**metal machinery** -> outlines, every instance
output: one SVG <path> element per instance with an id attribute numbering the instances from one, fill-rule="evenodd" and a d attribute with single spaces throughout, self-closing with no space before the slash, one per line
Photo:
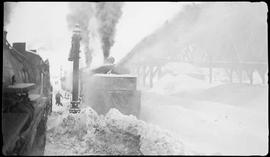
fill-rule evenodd
<path id="1" fill-rule="evenodd" d="M 12 47 L 7 41 L 6 36 L 7 32 L 4 31 L 3 42 L 3 66 L 2 89 L 2 128 L 3 142 L 2 153 L 5 155 L 43 155 L 46 141 L 46 127 L 47 117 L 51 110 L 52 97 L 51 93 L 52 89 L 50 82 L 49 63 L 48 61 L 43 61 L 41 57 L 33 52 L 27 51 L 25 49 L 25 43 L 14 43 Z"/>
<path id="2" fill-rule="evenodd" d="M 72 45 L 69 56 L 68 60 L 71 61 L 73 61 L 73 77 L 72 94 L 72 99 L 71 104 L 70 113 L 76 113 L 80 112 L 79 105 L 80 101 L 78 101 L 79 87 L 79 59 L 80 45 L 80 41 L 81 39 L 79 25 L 77 24 L 73 32 L 72 41 Z"/>
<path id="3" fill-rule="evenodd" d="M 85 101 L 89 103 L 89 104 L 97 113 L 105 115 L 111 108 L 115 108 L 119 110 L 123 114 L 127 115 L 131 114 L 139 118 L 140 111 L 141 95 L 140 91 L 138 91 L 136 85 L 137 79 L 135 76 L 123 74 L 107 74 L 95 73 L 88 82 L 89 83 L 84 83 L 84 87 L 85 92 L 84 93 Z M 86 91 L 91 90 L 93 91 Z"/>
<path id="4" fill-rule="evenodd" d="M 104 65 L 90 71 L 90 73 L 86 71 L 82 72 L 84 76 L 80 78 L 81 82 L 80 90 L 84 101 L 100 114 L 105 114 L 111 108 L 116 108 L 124 114 L 132 114 L 138 117 L 139 115 L 141 98 L 140 91 L 137 91 L 136 87 L 137 85 L 137 79 L 135 76 L 127 75 L 128 74 L 127 70 L 120 67 L 116 67 L 113 63 L 115 59 L 111 57 L 106 60 Z M 81 39 L 79 25 L 76 26 L 73 32 L 72 41 L 72 46 L 70 51 L 68 60 L 73 62 L 72 100 L 71 103 L 70 113 L 76 113 L 80 112 L 78 97 L 79 91 L 79 63 L 80 41 Z M 63 87 L 65 86 L 63 80 L 62 81 Z"/>
<path id="5" fill-rule="evenodd" d="M 112 61 L 109 63 L 92 70 L 90 73 L 82 73 L 85 75 L 82 80 L 83 94 L 84 100 L 89 105 L 99 114 L 105 114 L 112 108 L 116 108 L 122 113 L 127 115 L 131 114 L 139 117 L 140 112 L 141 100 L 141 92 L 137 88 L 137 77 L 129 74 L 128 70 L 122 67 L 116 66 Z"/>

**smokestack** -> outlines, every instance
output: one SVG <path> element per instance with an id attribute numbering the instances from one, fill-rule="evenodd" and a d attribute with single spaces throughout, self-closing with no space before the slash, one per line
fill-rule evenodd
<path id="1" fill-rule="evenodd" d="M 26 43 L 24 42 L 16 42 L 18 43 L 13 43 L 13 47 L 18 51 L 21 52 L 25 52 L 26 48 Z"/>

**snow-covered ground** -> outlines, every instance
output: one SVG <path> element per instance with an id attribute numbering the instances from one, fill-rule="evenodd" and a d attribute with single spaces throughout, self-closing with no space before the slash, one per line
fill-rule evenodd
<path id="1" fill-rule="evenodd" d="M 59 127 L 68 116 L 69 100 L 63 100 L 64 107 L 53 105 L 53 113 L 49 118 L 47 126 L 49 137 L 53 134 L 55 138 L 48 138 L 46 146 L 45 155 L 114 154 L 129 153 L 134 150 L 129 149 L 130 146 L 137 148 L 136 142 L 127 143 L 123 145 L 115 141 L 114 137 L 115 133 L 123 142 L 126 137 L 119 130 L 115 132 L 115 128 L 121 129 L 130 132 L 137 130 L 135 134 L 140 136 L 140 145 L 139 154 L 174 154 L 223 155 L 265 155 L 268 151 L 268 85 L 257 84 L 253 85 L 234 83 L 233 84 L 215 81 L 212 84 L 208 83 L 208 78 L 199 74 L 207 74 L 207 70 L 202 70 L 187 64 L 171 64 L 166 68 L 172 70 L 160 80 L 156 80 L 152 89 L 146 89 L 142 90 L 141 106 L 141 112 L 139 120 L 132 116 L 124 116 L 116 110 L 112 110 L 105 118 L 101 124 L 106 124 L 107 128 L 105 130 L 104 137 L 111 137 L 106 141 L 97 138 L 95 142 L 87 140 L 78 140 L 77 136 L 67 136 L 63 134 L 63 127 Z M 98 137 L 99 135 L 92 133 L 86 135 L 84 139 Z M 86 120 L 83 118 L 83 123 L 90 123 L 91 119 Z M 89 141 L 95 150 L 89 150 Z M 99 148 L 104 147 L 104 143 L 107 143 L 106 149 Z M 255 77 L 255 82 L 259 82 L 258 78 Z M 112 150 L 108 152 L 107 146 Z M 76 129 L 68 131 L 76 132 Z"/>
<path id="2" fill-rule="evenodd" d="M 268 151 L 268 85 L 258 85 L 240 84 L 236 83 L 232 84 L 225 84 L 220 82 L 216 82 L 209 84 L 207 80 L 197 79 L 188 75 L 191 72 L 196 72 L 196 69 L 186 66 L 179 66 L 177 70 L 175 64 L 171 64 L 174 73 L 170 73 L 154 84 L 154 88 L 149 90 L 144 90 L 142 93 L 141 119 L 149 123 L 155 124 L 171 131 L 178 135 L 187 146 L 201 153 L 210 154 L 216 153 L 226 155 L 265 155 Z"/>
<path id="3" fill-rule="evenodd" d="M 83 104 L 80 106 L 82 110 L 81 110 L 80 114 L 72 114 L 68 112 L 70 105 L 70 100 L 63 98 L 62 100 L 63 106 L 59 106 L 55 105 L 55 99 L 53 102 L 52 114 L 49 116 L 47 124 L 47 134 L 45 151 L 45 155 L 122 155 L 138 155 L 142 154 L 147 155 L 186 154 L 196 154 L 197 152 L 187 147 L 181 142 L 181 138 L 176 138 L 176 136 L 166 129 L 162 129 L 155 125 L 148 124 L 143 121 L 138 119 L 134 116 L 130 115 L 129 116 L 121 114 L 118 110 L 112 109 L 104 116 L 98 116 L 96 112 L 89 107 Z"/>
<path id="4" fill-rule="evenodd" d="M 266 110 L 253 110 L 253 108 L 248 108 L 210 101 L 207 101 L 184 99 L 177 97 L 160 95 L 151 93 L 144 93 L 142 96 L 142 100 L 141 119 L 147 122 L 155 124 L 174 132 L 182 138 L 184 143 L 199 152 L 206 153 L 211 153 L 216 152 L 228 155 L 236 155 L 265 154 L 268 150 L 268 123 L 267 118 L 268 114 L 266 109 L 260 105 L 268 105 L 266 104 L 258 104 Z M 254 105 L 259 105 L 255 103 Z"/>
<path id="5" fill-rule="evenodd" d="M 180 139 L 179 139 L 168 131 L 153 125 L 148 124 L 141 120 L 138 120 L 135 116 L 129 115 L 129 116 L 121 114 L 118 110 L 112 109 L 104 116 L 98 116 L 94 110 L 86 106 L 82 106 L 80 114 L 71 114 L 67 112 L 67 104 L 61 109 L 54 108 L 54 111 L 48 120 L 47 131 L 47 137 L 45 151 L 45 155 L 165 155 L 169 154 L 182 155 L 194 154 L 197 153 L 184 146 Z"/>

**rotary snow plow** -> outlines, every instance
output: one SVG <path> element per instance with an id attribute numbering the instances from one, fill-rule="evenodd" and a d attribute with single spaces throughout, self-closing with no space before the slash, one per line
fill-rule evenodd
<path id="1" fill-rule="evenodd" d="M 137 88 L 137 77 L 129 74 L 127 70 L 119 68 L 113 64 L 105 64 L 93 70 L 85 69 L 80 69 L 80 75 L 79 94 L 82 99 L 82 103 L 93 108 L 98 114 L 106 114 L 110 108 L 116 108 L 124 114 L 130 114 L 134 115 L 138 117 L 140 112 L 141 98 L 141 92 Z M 62 89 L 68 91 L 72 91 L 72 77 L 71 73 L 65 73 L 65 75 L 62 79 L 61 82 Z"/>
<path id="2" fill-rule="evenodd" d="M 138 117 L 140 112 L 141 94 L 137 89 L 137 77 L 128 74 L 128 72 L 115 66 L 114 64 L 106 64 L 88 72 L 83 72 L 81 80 L 80 90 L 83 96 L 83 101 L 88 105 L 94 109 L 97 113 L 105 115 L 111 108 L 116 108 L 122 113 L 127 115 L 132 114 Z"/>

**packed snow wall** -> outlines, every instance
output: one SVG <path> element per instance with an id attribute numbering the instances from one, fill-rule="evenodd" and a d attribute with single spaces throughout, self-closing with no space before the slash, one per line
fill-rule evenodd
<path id="1" fill-rule="evenodd" d="M 48 127 L 48 135 L 45 153 L 45 155 L 119 155 L 183 155 L 195 154 L 195 152 L 190 150 L 178 139 L 171 133 L 156 126 L 144 122 L 131 115 L 130 116 L 124 115 L 116 109 L 111 109 L 105 116 L 99 115 L 90 107 L 84 107 L 80 114 L 69 114 L 67 111 L 55 116 L 61 117 L 59 124 L 52 127 Z"/>

